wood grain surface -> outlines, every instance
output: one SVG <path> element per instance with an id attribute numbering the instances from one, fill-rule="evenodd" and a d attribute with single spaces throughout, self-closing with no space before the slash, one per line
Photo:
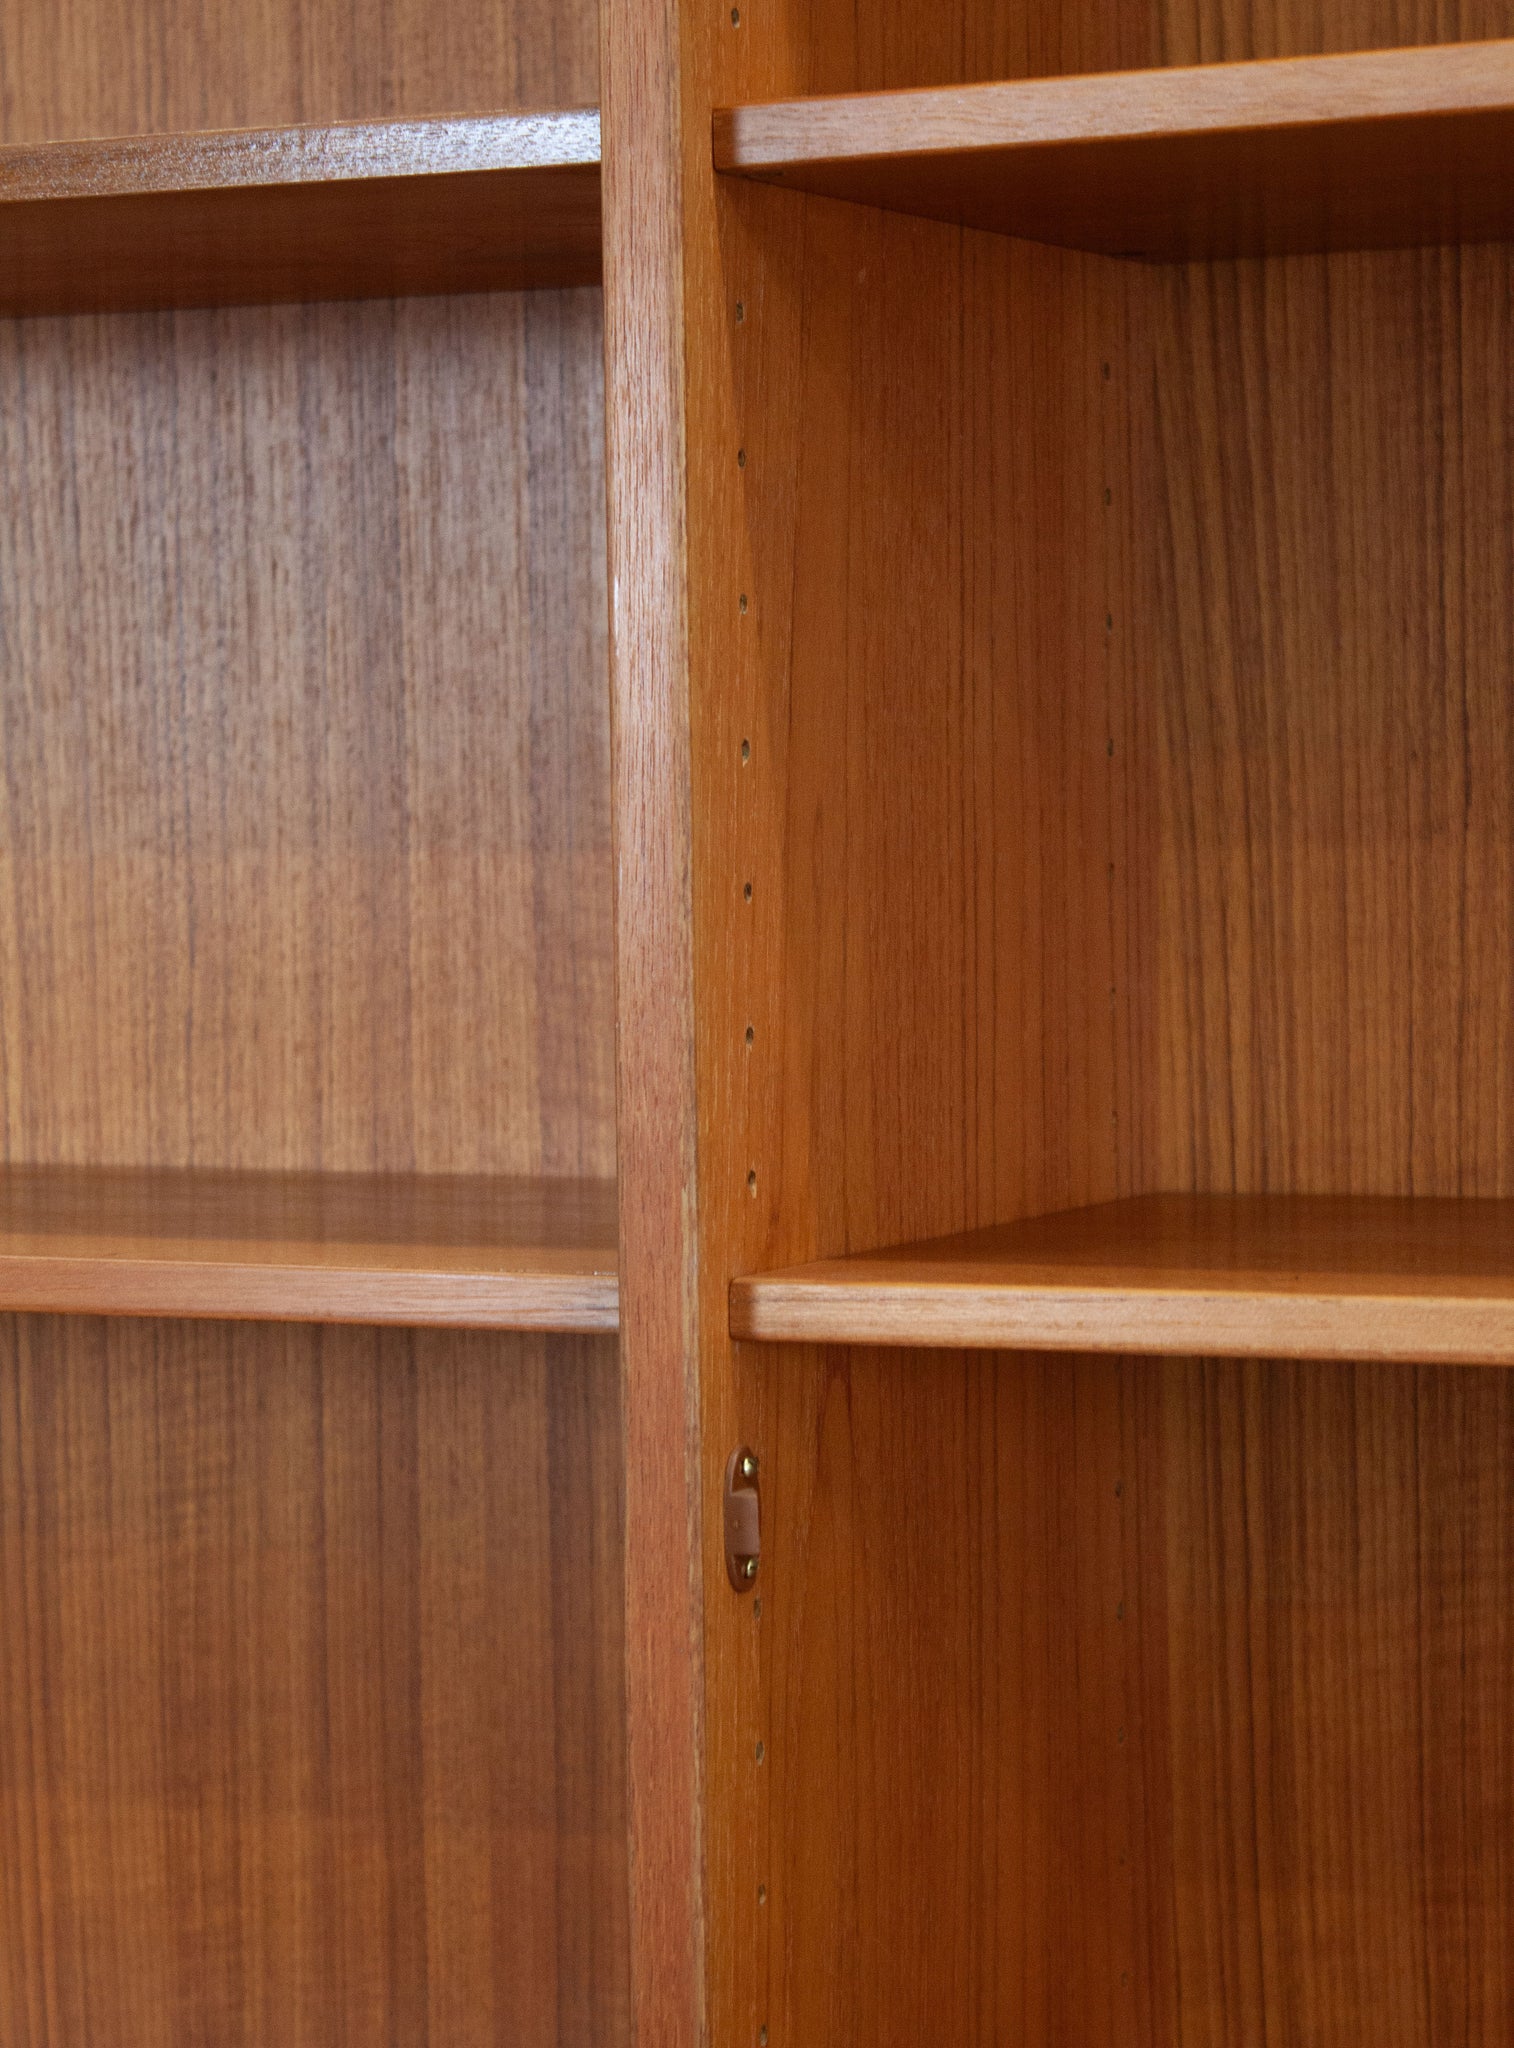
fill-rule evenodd
<path id="1" fill-rule="evenodd" d="M 1152 367 L 1157 447 L 1148 502 L 1156 549 L 1148 647 L 1156 687 L 1153 976 L 1157 1002 L 1153 1185 L 1227 1191 L 1507 1197 L 1514 1192 L 1514 1127 L 1509 1112 L 1514 874 L 1509 826 L 1514 744 L 1509 698 L 1511 572 L 1510 255 L 1503 248 L 1195 269 L 1156 281 Z"/>
<path id="2" fill-rule="evenodd" d="M 1362 1360 L 1374 1359 L 1469 1364 L 1514 1364 L 1514 1207 L 1512 1203 L 1323 1197 L 1158 1195 L 1071 1211 L 961 1236 L 737 1280 L 731 1290 L 731 1333 L 751 1340 Z"/>
<path id="3" fill-rule="evenodd" d="M 625 2038 L 619 1431 L 614 1346 L 604 1340 L 7 1317 L 0 1334 L 0 2036 L 18 2048 L 193 2042 L 323 2048 L 338 2040 L 481 2048 L 528 2041 L 596 2047 Z"/>
<path id="4" fill-rule="evenodd" d="M 716 2038 L 706 1985 L 704 1685 L 701 1558 L 704 1473 L 699 1382 L 698 1202 L 692 904 L 685 350 L 682 266 L 682 120 L 678 0 L 606 0 L 604 11 L 604 130 L 606 435 L 612 623 L 611 656 L 616 912 L 617 1136 L 621 1190 L 621 1348 L 626 1464 L 626 1650 L 631 1975 L 634 2040 L 643 2048 L 701 2048 Z"/>
<path id="5" fill-rule="evenodd" d="M 765 1508 L 763 1641 L 770 1688 L 764 1763 L 773 1788 L 764 1911 L 782 1918 L 782 1982 L 820 2040 L 908 2043 L 946 2011 L 971 2041 L 1100 2039 L 1197 2048 L 1296 2037 L 1329 2044 L 1500 2041 L 1514 1990 L 1511 1876 L 1499 1846 L 1514 1815 L 1514 1773 L 1503 1699 L 1514 1646 L 1509 1617 L 1514 1376 L 1423 1369 L 848 1352 L 828 1352 L 825 1375 L 794 1375 L 784 1354 L 781 1462 L 764 1459 Z"/>
<path id="6" fill-rule="evenodd" d="M 815 192 L 1064 246 L 1152 259 L 1498 240 L 1514 231 L 1507 165 L 1514 138 L 1514 42 L 1472 44 L 757 104 L 716 110 L 713 133 L 716 168 Z"/>
<path id="7" fill-rule="evenodd" d="M 297 1175 L 64 1168 L 0 1171 L 0 1306 L 2 1310 L 267 1319 L 576 1331 L 614 1330 L 617 1318 L 617 1206 L 614 1182 L 361 1175 Z"/>
<path id="8" fill-rule="evenodd" d="M 396 296 L 587 284 L 600 273 L 599 126 L 597 112 L 588 111 L 220 132 L 0 148 L 0 314 L 33 314 Z"/>
<path id="9" fill-rule="evenodd" d="M 0 586 L 8 595 L 0 647 L 0 1139 L 17 1163 L 607 1176 L 614 1172 L 608 746 L 605 679 L 599 299 L 585 293 L 15 324 L 0 327 Z"/>
<path id="10" fill-rule="evenodd" d="M 0 343 L 0 1156 L 35 1167 L 594 1177 L 615 1173 L 600 303 L 587 291 L 375 305 L 6 322 Z M 67 1317 L 0 1323 L 0 2037 L 18 2048 L 184 2043 L 617 2044 L 628 2037 L 620 1421 L 614 1347 L 583 1339 Z M 597 98 L 597 11 L 547 0 L 470 9 L 333 9 L 309 0 L 67 0 L 52 12 L 0 3 L 0 140 L 9 145 L 592 106 Z"/>
<path id="11" fill-rule="evenodd" d="M 5 0 L 0 9 L 0 141 L 22 143 L 342 121 L 592 106 L 598 101 L 598 18 L 586 0 L 505 0 L 486 8 L 436 8 L 424 0 L 386 0 L 383 6 L 335 7 L 313 0 L 67 0 L 41 14 L 31 0 Z"/>
<path id="12" fill-rule="evenodd" d="M 1487 1846 L 1509 1817 L 1514 1771 L 1496 1705 L 1509 1686 L 1508 1377 L 1397 1365 L 1306 1367 L 725 1345 L 719 1323 L 733 1276 L 1146 1192 L 1506 1195 L 1507 792 L 1506 252 L 1314 257 L 1145 271 L 714 176 L 713 109 L 790 97 L 1510 35 L 1507 6 L 1173 4 L 1160 9 L 827 7 L 689 14 L 684 99 L 703 1447 L 707 1520 L 736 1443 L 761 1456 L 764 1562 L 747 1600 L 705 1556 L 710 2016 L 716 2039 L 862 2043 L 1130 2040 L 1147 2048 L 1247 2048 L 1268 2041 L 1502 2044 L 1510 2001 L 1507 1872 Z"/>
<path id="13" fill-rule="evenodd" d="M 1117 1978 L 1098 1775 L 1073 1792 L 1071 1737 L 1053 1786 L 1034 1754 L 1035 1729 L 1064 1724 L 1063 1664 L 1010 1679 L 1011 1645 L 978 1629 L 1000 1599 L 1026 1643 L 1034 1594 L 981 1543 L 995 1503 L 1007 1499 L 981 1365 L 932 1359 L 911 1399 L 898 1369 L 843 1353 L 730 1345 L 727 1291 L 734 1275 L 1134 1191 L 1136 1167 L 1133 873 L 1141 845 L 1129 639 L 1105 623 L 1125 579 L 1126 528 L 1104 501 L 1128 458 L 1123 270 L 713 175 L 710 109 L 744 100 L 1079 63 L 1140 61 L 1127 24 L 1035 10 L 889 7 L 714 19 L 693 39 L 702 70 L 685 78 L 695 916 L 700 1106 L 699 1195 L 705 1527 L 715 1528 L 724 1459 L 746 1443 L 762 1461 L 762 1568 L 749 1598 L 732 1593 L 718 1544 L 704 1551 L 711 2038 L 868 2044 L 1100 2038 Z M 986 1718 L 972 1668 L 1006 1699 L 1003 1719 Z M 1060 1577 L 1070 1553 L 1047 1549 L 1023 1570 Z M 1037 1858 L 1066 1842 L 1056 1886 Z M 1071 1925 L 1066 1899 L 1088 1891 L 1087 1917 Z M 1080 1829 L 1059 1800 L 1087 1800 Z"/>

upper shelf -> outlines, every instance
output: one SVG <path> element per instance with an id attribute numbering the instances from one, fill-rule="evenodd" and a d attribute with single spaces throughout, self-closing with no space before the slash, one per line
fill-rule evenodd
<path id="1" fill-rule="evenodd" d="M 965 1236 L 739 1279 L 731 1289 L 730 1327 L 736 1339 L 937 1347 L 1514 1364 L 1514 1201 L 1150 1196 L 1049 1216 Z"/>
<path id="2" fill-rule="evenodd" d="M 0 1171 L 0 1312 L 43 1312 L 610 1332 L 618 1323 L 617 1197 L 612 1183 L 554 1180 L 30 1168 Z"/>
<path id="3" fill-rule="evenodd" d="M 596 109 L 161 136 L 0 148 L 0 313 L 15 315 L 419 295 L 594 283 L 601 275 L 600 132 Z"/>
<path id="4" fill-rule="evenodd" d="M 796 188 L 1058 245 L 1124 256 L 1167 259 L 1498 240 L 1514 233 L 1514 40 L 1345 55 L 798 100 L 722 110 L 713 119 L 716 168 Z"/>

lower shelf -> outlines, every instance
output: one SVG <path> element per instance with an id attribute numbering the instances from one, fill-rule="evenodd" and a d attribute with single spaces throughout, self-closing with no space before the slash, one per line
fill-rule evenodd
<path id="1" fill-rule="evenodd" d="M 616 1192 L 613 1183 L 554 1180 L 34 1168 L 0 1172 L 0 1311 L 397 1324 L 581 1332 L 614 1331 L 618 1323 Z"/>
<path id="2" fill-rule="evenodd" d="M 972 1234 L 738 1279 L 731 1289 L 730 1327 L 737 1339 L 911 1346 L 1514 1364 L 1514 1201 L 1155 1195 L 1058 1214 Z"/>

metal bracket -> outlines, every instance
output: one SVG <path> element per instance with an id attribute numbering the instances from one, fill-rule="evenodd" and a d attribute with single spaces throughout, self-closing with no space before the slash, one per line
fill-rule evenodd
<path id="1" fill-rule="evenodd" d="M 739 1592 L 751 1590 L 757 1577 L 761 1551 L 760 1525 L 759 1464 L 755 1454 L 742 1446 L 732 1453 L 727 1465 L 723 1497 L 723 1521 L 726 1564 L 731 1584 Z"/>

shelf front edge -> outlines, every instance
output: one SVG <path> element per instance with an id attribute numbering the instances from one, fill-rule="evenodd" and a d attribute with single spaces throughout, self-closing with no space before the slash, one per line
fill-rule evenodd
<path id="1" fill-rule="evenodd" d="M 612 1271 L 494 1274 L 326 1268 L 310 1266 L 188 1260 L 0 1255 L 0 1312 L 418 1326 L 592 1334 L 618 1329 L 618 1278 Z"/>
<path id="2" fill-rule="evenodd" d="M 1514 1366 L 1514 1300 L 1439 1295 L 1054 1287 L 1050 1288 L 806 1280 L 776 1275 L 735 1280 L 730 1289 L 730 1332 L 739 1341 L 956 1349 L 1125 1353 Z"/>

